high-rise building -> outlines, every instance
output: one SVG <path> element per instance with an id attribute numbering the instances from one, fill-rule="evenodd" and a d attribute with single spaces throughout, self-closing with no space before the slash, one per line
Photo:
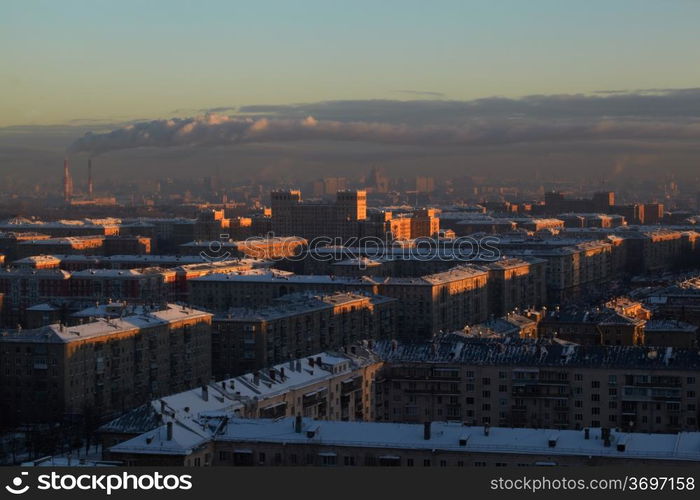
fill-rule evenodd
<path id="1" fill-rule="evenodd" d="M 69 327 L 57 324 L 37 329 L 7 332 L 0 336 L 0 356 L 2 366 L 17 368 L 0 371 L 0 402 L 3 409 L 0 415 L 4 425 L 24 422 L 55 421 L 66 418 L 87 423 L 137 406 L 158 397 L 198 386 L 209 381 L 211 374 L 211 314 L 171 304 L 162 309 Z"/>

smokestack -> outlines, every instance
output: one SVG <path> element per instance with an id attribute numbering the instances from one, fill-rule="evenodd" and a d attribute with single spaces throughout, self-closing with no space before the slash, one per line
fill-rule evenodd
<path id="1" fill-rule="evenodd" d="M 166 438 L 169 442 L 170 441 L 173 439 L 173 423 L 171 422 L 167 422 L 166 426 L 167 432 Z"/>
<path id="2" fill-rule="evenodd" d="M 64 196 L 64 200 L 66 203 L 70 203 L 73 193 L 73 186 L 72 179 L 70 174 L 68 161 L 66 157 L 64 160 L 63 184 Z"/>
<path id="3" fill-rule="evenodd" d="M 294 429 L 295 427 L 295 433 L 301 433 L 302 429 L 302 416 L 300 415 L 296 415 L 295 420 L 295 424 Z"/>
<path id="4" fill-rule="evenodd" d="M 92 168 L 92 163 L 91 159 L 88 159 L 88 172 L 87 191 L 88 199 L 92 200 L 93 198 L 93 189 Z"/>
<path id="5" fill-rule="evenodd" d="M 431 423 L 430 421 L 426 421 L 425 423 L 424 421 L 424 440 L 430 440 L 431 438 Z"/>

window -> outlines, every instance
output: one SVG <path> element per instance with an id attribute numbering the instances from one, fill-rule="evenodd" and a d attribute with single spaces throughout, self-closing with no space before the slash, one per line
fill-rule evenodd
<path id="1" fill-rule="evenodd" d="M 259 464 L 265 464 L 266 457 L 264 452 L 259 452 L 258 455 L 258 460 Z"/>
<path id="2" fill-rule="evenodd" d="M 447 465 L 447 461 L 445 460 L 440 460 L 440 466 L 442 467 L 446 467 Z"/>
<path id="3" fill-rule="evenodd" d="M 410 458 L 406 460 L 406 466 L 411 467 L 415 466 L 414 465 L 414 460 L 411 458 Z"/>
<path id="4" fill-rule="evenodd" d="M 355 464 L 355 458 L 352 456 L 345 456 L 344 459 L 344 465 L 347 466 L 354 466 Z"/>
<path id="5" fill-rule="evenodd" d="M 591 382 L 591 387 L 595 389 L 598 388 L 600 388 L 600 381 L 597 381 L 595 380 Z"/>
<path id="6" fill-rule="evenodd" d="M 431 465 L 431 460 L 429 459 L 424 459 L 423 464 L 424 467 L 430 467 Z"/>

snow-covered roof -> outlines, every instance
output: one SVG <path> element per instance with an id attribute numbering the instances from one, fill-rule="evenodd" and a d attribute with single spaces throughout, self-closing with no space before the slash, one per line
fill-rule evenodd
<path id="1" fill-rule="evenodd" d="M 224 421 L 215 418 L 204 430 L 173 426 L 173 440 L 166 440 L 167 426 L 162 427 L 111 448 L 113 453 L 184 454 L 208 441 L 242 443 L 311 444 L 317 452 L 334 452 L 337 447 L 375 448 L 385 450 L 423 450 L 435 452 L 477 453 L 601 457 L 625 459 L 700 461 L 700 433 L 654 434 L 611 432 L 609 446 L 605 446 L 601 428 L 590 428 L 588 440 L 584 430 L 565 430 L 493 427 L 486 429 L 482 426 L 466 426 L 461 423 L 433 422 L 429 439 L 424 439 L 424 425 L 351 421 L 317 421 L 303 418 L 301 432 L 295 432 L 294 418 L 270 419 L 246 419 L 230 418 Z"/>

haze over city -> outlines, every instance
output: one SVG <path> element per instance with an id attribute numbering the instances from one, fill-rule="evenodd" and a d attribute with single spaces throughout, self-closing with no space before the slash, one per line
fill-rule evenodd
<path id="1" fill-rule="evenodd" d="M 1 174 L 7 179 L 46 175 L 66 153 L 82 161 L 89 155 L 101 155 L 94 167 L 107 179 L 127 175 L 187 177 L 194 169 L 211 175 L 218 168 L 235 175 L 252 174 L 305 182 L 324 172 L 334 175 L 372 163 L 409 176 L 426 167 L 443 176 L 470 175 L 492 172 L 526 178 L 536 172 L 574 178 L 584 167 L 602 181 L 615 182 L 624 169 L 633 165 L 643 177 L 672 173 L 697 183 L 700 94 L 699 35 L 694 21 L 700 12 L 696 2 L 498 2 L 441 2 L 439 9 L 421 2 L 357 2 L 343 5 L 325 2 L 247 4 L 213 1 L 204 6 L 186 1 L 171 2 L 165 11 L 159 3 L 119 2 L 27 2 L 10 2 L 1 18 L 0 42 L 5 48 L 1 80 L 0 129 Z"/>

